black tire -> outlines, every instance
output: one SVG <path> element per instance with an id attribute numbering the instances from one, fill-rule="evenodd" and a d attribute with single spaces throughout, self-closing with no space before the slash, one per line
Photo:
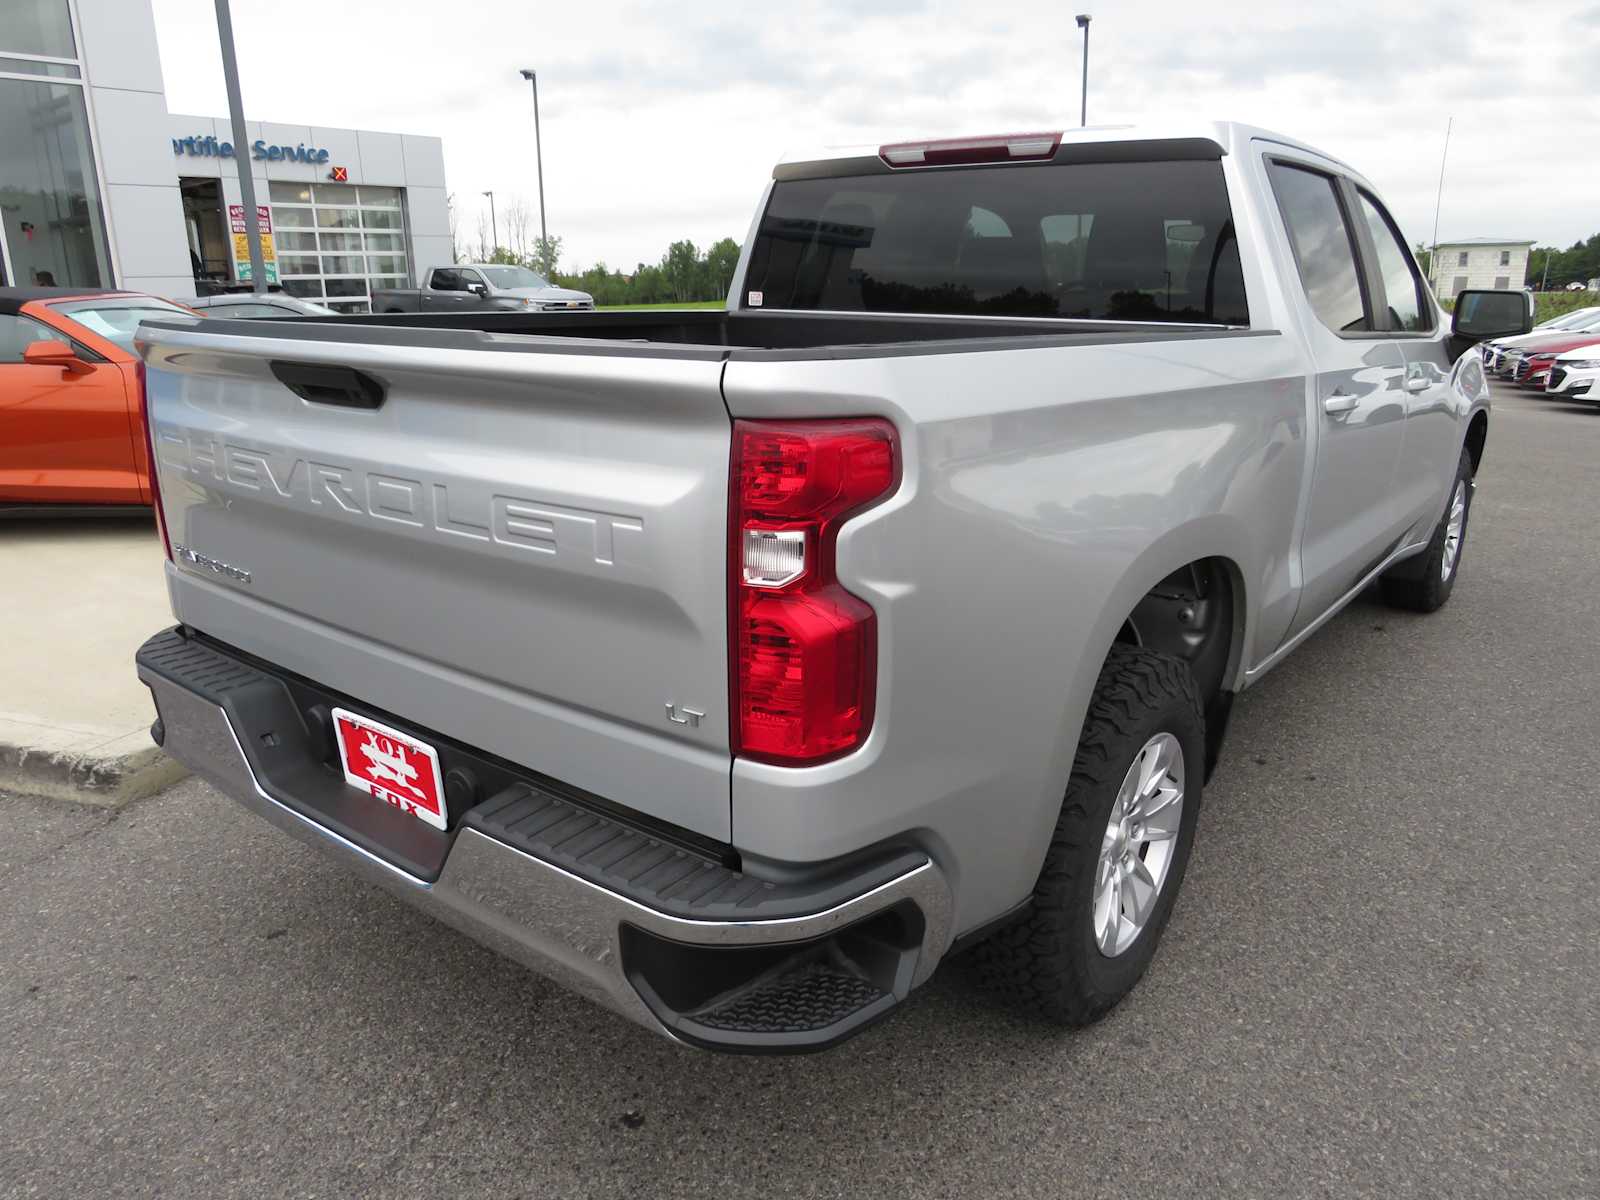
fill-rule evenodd
<path id="1" fill-rule="evenodd" d="M 1391 606 L 1426 613 L 1436 611 L 1448 601 L 1459 573 L 1467 535 L 1474 489 L 1472 460 L 1468 452 L 1463 448 L 1446 502 L 1446 506 L 1426 550 L 1390 569 L 1380 578 L 1380 588 L 1384 601 Z M 1447 573 L 1445 569 L 1446 546 L 1451 511 L 1459 488 L 1463 499 L 1462 523 L 1455 553 Z"/>
<path id="2" fill-rule="evenodd" d="M 1185 663 L 1172 656 L 1120 644 L 1114 647 L 1102 668 L 1085 723 L 1062 806 L 1027 916 L 997 931 L 973 950 L 976 969 L 985 983 L 1057 1024 L 1081 1026 L 1101 1018 L 1133 988 L 1152 959 L 1183 879 L 1195 835 L 1204 769 L 1204 724 L 1200 699 Z M 1176 737 L 1184 758 L 1185 794 L 1173 856 L 1149 919 L 1135 940 L 1115 958 L 1102 953 L 1096 941 L 1093 916 L 1093 884 L 1102 841 L 1119 788 L 1138 754 L 1150 739 L 1162 731 Z"/>

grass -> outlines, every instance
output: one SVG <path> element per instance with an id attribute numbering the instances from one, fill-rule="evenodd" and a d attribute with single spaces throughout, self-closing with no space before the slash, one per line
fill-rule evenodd
<path id="1" fill-rule="evenodd" d="M 725 300 L 718 300 L 629 305 L 615 305 L 597 306 L 597 311 L 637 311 L 687 309 L 707 310 L 714 309 L 719 310 L 725 307 Z"/>

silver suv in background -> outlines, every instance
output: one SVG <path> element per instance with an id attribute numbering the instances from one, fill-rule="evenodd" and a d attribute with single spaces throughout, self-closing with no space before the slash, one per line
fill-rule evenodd
<path id="1" fill-rule="evenodd" d="M 1487 382 L 1474 341 L 1529 328 L 1525 293 L 1464 292 L 1447 323 L 1374 186 L 1344 163 L 1291 138 L 1235 124 L 931 140 L 795 155 L 778 164 L 755 215 L 725 311 L 341 318 L 305 324 L 158 320 L 141 327 L 174 627 L 140 649 L 137 669 L 156 697 L 158 742 L 239 802 L 451 924 L 651 1028 L 703 1048 L 767 1052 L 823 1049 L 888 1014 L 950 954 L 969 947 L 994 986 L 1064 1025 L 1096 1020 L 1132 988 L 1150 962 L 1179 892 L 1232 702 L 1372 582 L 1392 604 L 1427 613 L 1456 587 L 1489 423 Z"/>

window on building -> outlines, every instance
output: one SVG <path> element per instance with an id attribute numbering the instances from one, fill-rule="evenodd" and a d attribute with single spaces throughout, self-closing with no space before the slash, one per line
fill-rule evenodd
<path id="1" fill-rule="evenodd" d="M 1509 266 L 1511 261 L 1511 252 L 1508 250 L 1503 250 L 1500 252 L 1499 265 L 1504 266 Z"/>
<path id="2" fill-rule="evenodd" d="M 1465 251 L 1458 252 L 1458 267 L 1466 267 L 1468 264 L 1469 252 Z"/>
<path id="3" fill-rule="evenodd" d="M 348 184 L 306 184 L 272 180 L 269 187 L 274 227 L 278 232 L 280 278 L 286 293 L 323 304 L 339 312 L 369 312 L 372 290 L 407 286 L 410 275 L 402 189 Z"/>
<path id="4" fill-rule="evenodd" d="M 1321 173 L 1276 162 L 1271 167 L 1272 182 L 1290 238 L 1305 293 L 1318 318 L 1336 333 L 1370 329 L 1359 282 L 1353 238 L 1342 213 L 1332 178 Z"/>
<path id="5" fill-rule="evenodd" d="M 92 153 L 83 89 L 79 84 L 2 78 L 0 86 L 0 242 L 8 263 L 8 277 L 18 286 L 101 286 L 112 283 L 104 220 Z M 0 42 L 10 43 L 16 36 L 8 17 L 0 18 Z M 16 7 L 0 1 L 0 15 Z M 24 15 L 39 6 L 23 4 Z"/>
<path id="6" fill-rule="evenodd" d="M 1451 293 L 1452 296 L 1459 296 L 1461 292 L 1467 288 L 1468 281 L 1468 277 L 1464 275 L 1458 275 L 1453 278 Z"/>
<path id="7" fill-rule="evenodd" d="M 1494 290 L 1509 290 L 1510 286 L 1509 276 L 1496 276 L 1494 284 Z"/>
<path id="8" fill-rule="evenodd" d="M 68 9 L 68 0 L 0 0 L 0 52 L 70 59 L 77 58 Z"/>

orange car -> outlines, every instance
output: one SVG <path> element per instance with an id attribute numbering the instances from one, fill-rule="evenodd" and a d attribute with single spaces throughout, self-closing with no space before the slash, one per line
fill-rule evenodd
<path id="1" fill-rule="evenodd" d="M 189 309 L 141 293 L 65 288 L 0 288 L 0 515 L 141 510 L 151 504 L 148 458 L 142 420 L 141 383 L 131 339 L 141 319 L 156 315 L 193 315 Z"/>

